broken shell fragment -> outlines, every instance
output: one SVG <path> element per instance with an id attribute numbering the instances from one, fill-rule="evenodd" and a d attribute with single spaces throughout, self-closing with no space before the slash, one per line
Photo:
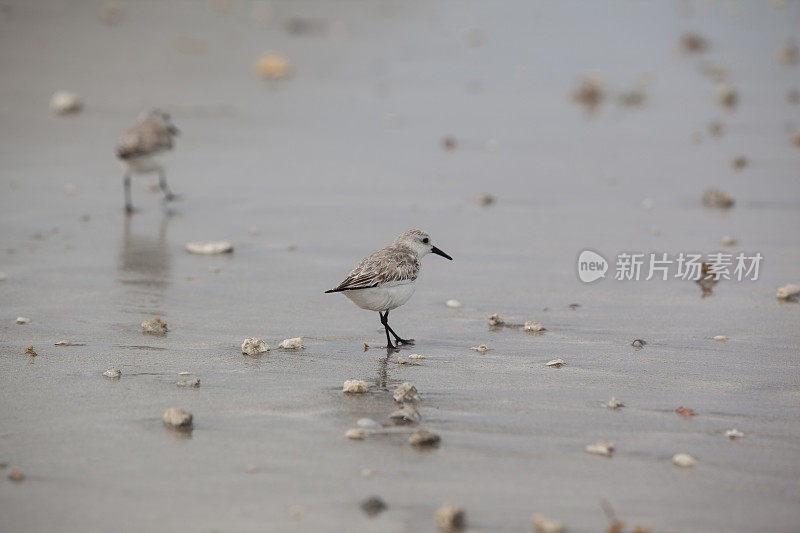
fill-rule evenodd
<path id="1" fill-rule="evenodd" d="M 345 433 L 345 437 L 354 440 L 362 440 L 365 438 L 366 434 L 365 430 L 360 428 L 350 428 Z"/>
<path id="2" fill-rule="evenodd" d="M 729 439 L 733 440 L 734 439 L 741 438 L 745 435 L 742 432 L 735 428 L 724 431 L 725 432 L 725 436 Z"/>
<path id="3" fill-rule="evenodd" d="M 200 379 L 198 378 L 194 378 L 190 380 L 182 380 L 177 382 L 176 385 L 180 387 L 195 388 L 199 388 L 200 386 Z"/>
<path id="4" fill-rule="evenodd" d="M 404 382 L 394 391 L 393 396 L 394 400 L 399 403 L 412 402 L 417 402 L 421 399 L 415 386 L 408 382 Z"/>
<path id="5" fill-rule="evenodd" d="M 524 330 L 531 332 L 542 332 L 547 331 L 543 324 L 538 322 L 533 322 L 529 321 L 524 324 Z"/>
<path id="6" fill-rule="evenodd" d="M 724 335 L 718 335 L 712 338 L 714 340 L 718 342 L 725 342 L 729 339 Z"/>
<path id="7" fill-rule="evenodd" d="M 366 382 L 360 380 L 352 379 L 344 382 L 342 390 L 345 393 L 364 393 L 368 391 L 368 386 Z"/>
<path id="8" fill-rule="evenodd" d="M 409 359 L 414 360 L 424 359 L 424 356 L 420 354 L 410 354 L 408 357 Z"/>
<path id="9" fill-rule="evenodd" d="M 546 363 L 546 367 L 547 366 L 555 368 L 561 368 L 565 363 L 562 359 L 558 358 L 550 361 Z"/>
<path id="10" fill-rule="evenodd" d="M 673 464 L 680 467 L 691 467 L 695 466 L 696 461 L 691 455 L 683 453 L 678 453 L 673 456 L 672 459 Z"/>
<path id="11" fill-rule="evenodd" d="M 189 253 L 204 255 L 212 255 L 216 254 L 229 253 L 233 252 L 233 244 L 227 241 L 195 241 L 186 243 L 185 248 Z"/>
<path id="12" fill-rule="evenodd" d="M 21 317 L 17 317 L 16 322 L 16 324 L 20 324 L 21 325 L 26 324 L 30 322 L 30 318 L 19 316 Z"/>
<path id="13" fill-rule="evenodd" d="M 112 368 L 107 369 L 103 374 L 103 376 L 112 379 L 119 379 L 121 376 L 121 371 L 118 369 L 112 367 Z"/>
<path id="14" fill-rule="evenodd" d="M 472 347 L 471 349 L 477 351 L 479 354 L 484 355 L 490 349 L 484 344 L 481 345 L 476 347 Z"/>
<path id="15" fill-rule="evenodd" d="M 489 316 L 489 325 L 492 326 L 499 326 L 504 324 L 505 322 L 499 314 L 493 314 Z"/>
<path id="16" fill-rule="evenodd" d="M 33 345 L 29 345 L 31 346 L 28 346 L 25 352 L 25 354 L 33 356 L 37 356 L 37 354 L 35 350 L 34 349 Z"/>
<path id="17" fill-rule="evenodd" d="M 8 479 L 14 482 L 18 483 L 23 481 L 25 477 L 22 471 L 21 471 L 17 469 L 14 469 L 9 472 L 8 476 Z"/>
<path id="18" fill-rule="evenodd" d="M 732 236 L 728 235 L 722 237 L 721 242 L 722 246 L 735 246 L 739 243 L 738 239 Z"/>
<path id="19" fill-rule="evenodd" d="M 264 341 L 260 339 L 256 338 L 246 338 L 241 346 L 242 354 L 250 356 L 255 356 L 266 352 L 270 350 L 269 345 Z"/>
<path id="20" fill-rule="evenodd" d="M 677 414 L 685 416 L 696 416 L 697 414 L 694 409 L 681 406 L 674 410 Z"/>
<path id="21" fill-rule="evenodd" d="M 154 319 L 149 321 L 145 321 L 140 324 L 144 333 L 149 333 L 163 335 L 167 333 L 168 329 L 167 323 L 157 317 Z"/>
<path id="22" fill-rule="evenodd" d="M 396 423 L 414 423 L 419 422 L 420 418 L 419 412 L 411 405 L 406 404 L 401 408 L 394 411 L 388 416 Z"/>
<path id="23" fill-rule="evenodd" d="M 291 66 L 288 58 L 281 54 L 272 52 L 261 55 L 253 64 L 253 69 L 256 75 L 265 80 L 279 80 L 287 78 L 291 73 Z"/>
<path id="24" fill-rule="evenodd" d="M 73 114 L 79 112 L 83 106 L 81 99 L 77 94 L 65 91 L 58 91 L 51 96 L 50 105 L 51 110 L 57 114 L 62 115 Z"/>
<path id="25" fill-rule="evenodd" d="M 303 348 L 302 339 L 300 336 L 295 338 L 291 338 L 283 340 L 280 344 L 278 348 L 287 349 L 299 349 Z"/>
<path id="26" fill-rule="evenodd" d="M 435 521 L 438 528 L 444 532 L 449 532 L 461 530 L 466 526 L 466 520 L 465 511 L 460 507 L 453 505 L 445 505 L 436 510 L 435 516 Z"/>
<path id="27" fill-rule="evenodd" d="M 614 410 L 624 407 L 624 404 L 616 399 L 616 398 L 612 396 L 610 400 L 604 404 L 607 408 Z"/>
<path id="28" fill-rule="evenodd" d="M 800 298 L 800 285 L 794 284 L 788 284 L 778 288 L 776 292 L 776 298 L 781 299 L 779 300 L 795 301 Z"/>
<path id="29" fill-rule="evenodd" d="M 445 305 L 449 308 L 454 309 L 460 308 L 462 305 L 459 301 L 454 299 L 451 299 L 446 301 Z"/>
<path id="30" fill-rule="evenodd" d="M 170 427 L 180 429 L 185 429 L 191 427 L 193 422 L 193 415 L 190 413 L 184 410 L 176 408 L 168 408 L 165 412 L 162 418 L 164 424 Z"/>
<path id="31" fill-rule="evenodd" d="M 630 344 L 635 348 L 640 349 L 644 347 L 647 343 L 645 340 L 641 339 L 636 339 Z"/>
<path id="32" fill-rule="evenodd" d="M 441 440 L 440 436 L 436 434 L 423 429 L 417 429 L 409 438 L 409 443 L 414 446 L 437 446 Z"/>
<path id="33" fill-rule="evenodd" d="M 550 519 L 541 515 L 537 514 L 532 518 L 535 529 L 537 533 L 566 533 L 566 528 L 562 522 Z"/>
<path id="34" fill-rule="evenodd" d="M 703 204 L 708 207 L 723 208 L 731 208 L 735 203 L 734 198 L 727 192 L 719 188 L 711 187 L 704 192 L 703 199 Z"/>
<path id="35" fill-rule="evenodd" d="M 604 441 L 600 441 L 592 444 L 586 445 L 585 450 L 587 453 L 606 456 L 607 457 L 611 457 L 615 449 L 613 444 Z"/>

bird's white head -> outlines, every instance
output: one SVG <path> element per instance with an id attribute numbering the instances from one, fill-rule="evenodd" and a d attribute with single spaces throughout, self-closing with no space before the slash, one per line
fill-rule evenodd
<path id="1" fill-rule="evenodd" d="M 442 256 L 449 260 L 453 258 L 432 244 L 432 241 L 429 235 L 422 231 L 417 229 L 413 229 L 405 232 L 398 236 L 395 240 L 395 244 L 409 248 L 420 258 L 429 253 L 433 253 Z"/>

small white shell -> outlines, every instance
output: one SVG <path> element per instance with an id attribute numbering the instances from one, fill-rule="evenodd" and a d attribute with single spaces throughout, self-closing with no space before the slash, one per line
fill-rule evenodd
<path id="1" fill-rule="evenodd" d="M 489 316 L 489 325 L 492 326 L 497 326 L 502 325 L 505 323 L 502 317 L 498 314 L 493 314 Z"/>
<path id="2" fill-rule="evenodd" d="M 481 345 L 476 347 L 472 347 L 471 349 L 476 351 L 480 354 L 482 355 L 486 353 L 491 348 L 489 348 L 484 344 Z"/>
<path id="3" fill-rule="evenodd" d="M 546 331 L 546 329 L 542 323 L 529 321 L 524 324 L 524 330 L 526 331 L 539 332 Z"/>
<path id="4" fill-rule="evenodd" d="M 727 336 L 723 335 L 718 335 L 712 338 L 714 339 L 714 340 L 719 342 L 723 342 L 727 341 Z"/>
<path id="5" fill-rule="evenodd" d="M 194 241 L 186 244 L 185 247 L 187 251 L 194 254 L 209 255 L 233 252 L 233 244 L 227 241 Z"/>
<path id="6" fill-rule="evenodd" d="M 794 284 L 787 284 L 777 289 L 776 296 L 779 299 L 792 299 L 800 296 L 800 285 Z"/>
<path id="7" fill-rule="evenodd" d="M 18 324 L 23 325 L 21 324 L 26 324 L 30 322 L 30 318 L 19 316 L 21 317 L 17 317 L 16 322 Z"/>
<path id="8" fill-rule="evenodd" d="M 550 361 L 546 363 L 546 367 L 547 366 L 555 368 L 561 368 L 565 363 L 562 359 L 558 358 Z"/>
<path id="9" fill-rule="evenodd" d="M 607 457 L 611 457 L 615 449 L 614 445 L 610 443 L 602 441 L 587 445 L 584 450 L 588 453 L 606 456 Z"/>
<path id="10" fill-rule="evenodd" d="M 691 455 L 683 453 L 678 453 L 673 456 L 672 459 L 673 464 L 680 467 L 694 467 L 696 462 L 694 458 Z"/>
<path id="11" fill-rule="evenodd" d="M 350 428 L 345 433 L 345 437 L 350 439 L 357 440 L 362 440 L 366 437 L 366 433 L 363 429 L 357 428 Z"/>
<path id="12" fill-rule="evenodd" d="M 82 109 L 83 105 L 81 99 L 77 94 L 65 91 L 58 91 L 51 96 L 50 105 L 51 110 L 60 115 L 76 113 Z"/>
<path id="13" fill-rule="evenodd" d="M 295 338 L 291 338 L 283 340 L 280 344 L 279 347 L 283 349 L 299 349 L 303 348 L 302 339 L 300 336 Z"/>
<path id="14" fill-rule="evenodd" d="M 112 367 L 107 370 L 103 373 L 103 376 L 114 379 L 115 378 L 119 378 L 121 375 L 121 371 L 117 369 Z"/>
<path id="15" fill-rule="evenodd" d="M 404 382 L 394 391 L 393 396 L 394 400 L 399 403 L 410 402 L 416 402 L 420 400 L 418 392 L 415 386 L 408 382 Z"/>
<path id="16" fill-rule="evenodd" d="M 624 404 L 616 399 L 616 398 L 612 396 L 610 400 L 604 404 L 607 408 L 612 409 L 618 409 L 625 406 L 624 405 Z"/>
<path id="17" fill-rule="evenodd" d="M 449 308 L 454 309 L 460 308 L 462 305 L 459 301 L 454 299 L 451 299 L 446 301 L 445 305 Z"/>
<path id="18" fill-rule="evenodd" d="M 342 390 L 345 393 L 364 393 L 368 391 L 368 386 L 366 382 L 360 380 L 352 379 L 344 382 Z"/>
<path id="19" fill-rule="evenodd" d="M 731 440 L 744 437 L 744 433 L 735 428 L 724 431 L 725 432 L 725 436 Z"/>
<path id="20" fill-rule="evenodd" d="M 260 339 L 256 338 L 248 338 L 244 340 L 241 349 L 243 354 L 251 356 L 255 356 L 266 352 L 270 350 L 269 345 L 264 341 Z"/>

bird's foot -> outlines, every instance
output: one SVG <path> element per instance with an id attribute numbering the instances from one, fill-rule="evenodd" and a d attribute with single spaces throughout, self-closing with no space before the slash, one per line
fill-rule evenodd
<path id="1" fill-rule="evenodd" d="M 134 207 L 131 205 L 126 205 L 125 207 L 125 211 L 127 215 L 130 215 L 134 213 L 135 211 Z"/>
<path id="2" fill-rule="evenodd" d="M 414 343 L 414 339 L 403 339 L 399 338 L 395 340 L 401 345 L 413 345 Z"/>
<path id="3" fill-rule="evenodd" d="M 176 201 L 181 199 L 181 195 L 179 195 L 171 193 L 168 193 L 164 195 L 164 200 L 165 202 L 169 202 Z"/>

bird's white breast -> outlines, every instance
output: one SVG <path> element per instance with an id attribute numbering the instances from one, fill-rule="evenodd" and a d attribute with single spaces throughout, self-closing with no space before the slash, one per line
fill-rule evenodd
<path id="1" fill-rule="evenodd" d="M 368 288 L 355 290 L 343 291 L 344 295 L 348 297 L 352 302 L 361 308 L 374 311 L 386 311 L 394 309 L 406 303 L 411 297 L 415 290 L 415 280 L 404 280 L 400 281 L 388 282 L 377 287 Z"/>

